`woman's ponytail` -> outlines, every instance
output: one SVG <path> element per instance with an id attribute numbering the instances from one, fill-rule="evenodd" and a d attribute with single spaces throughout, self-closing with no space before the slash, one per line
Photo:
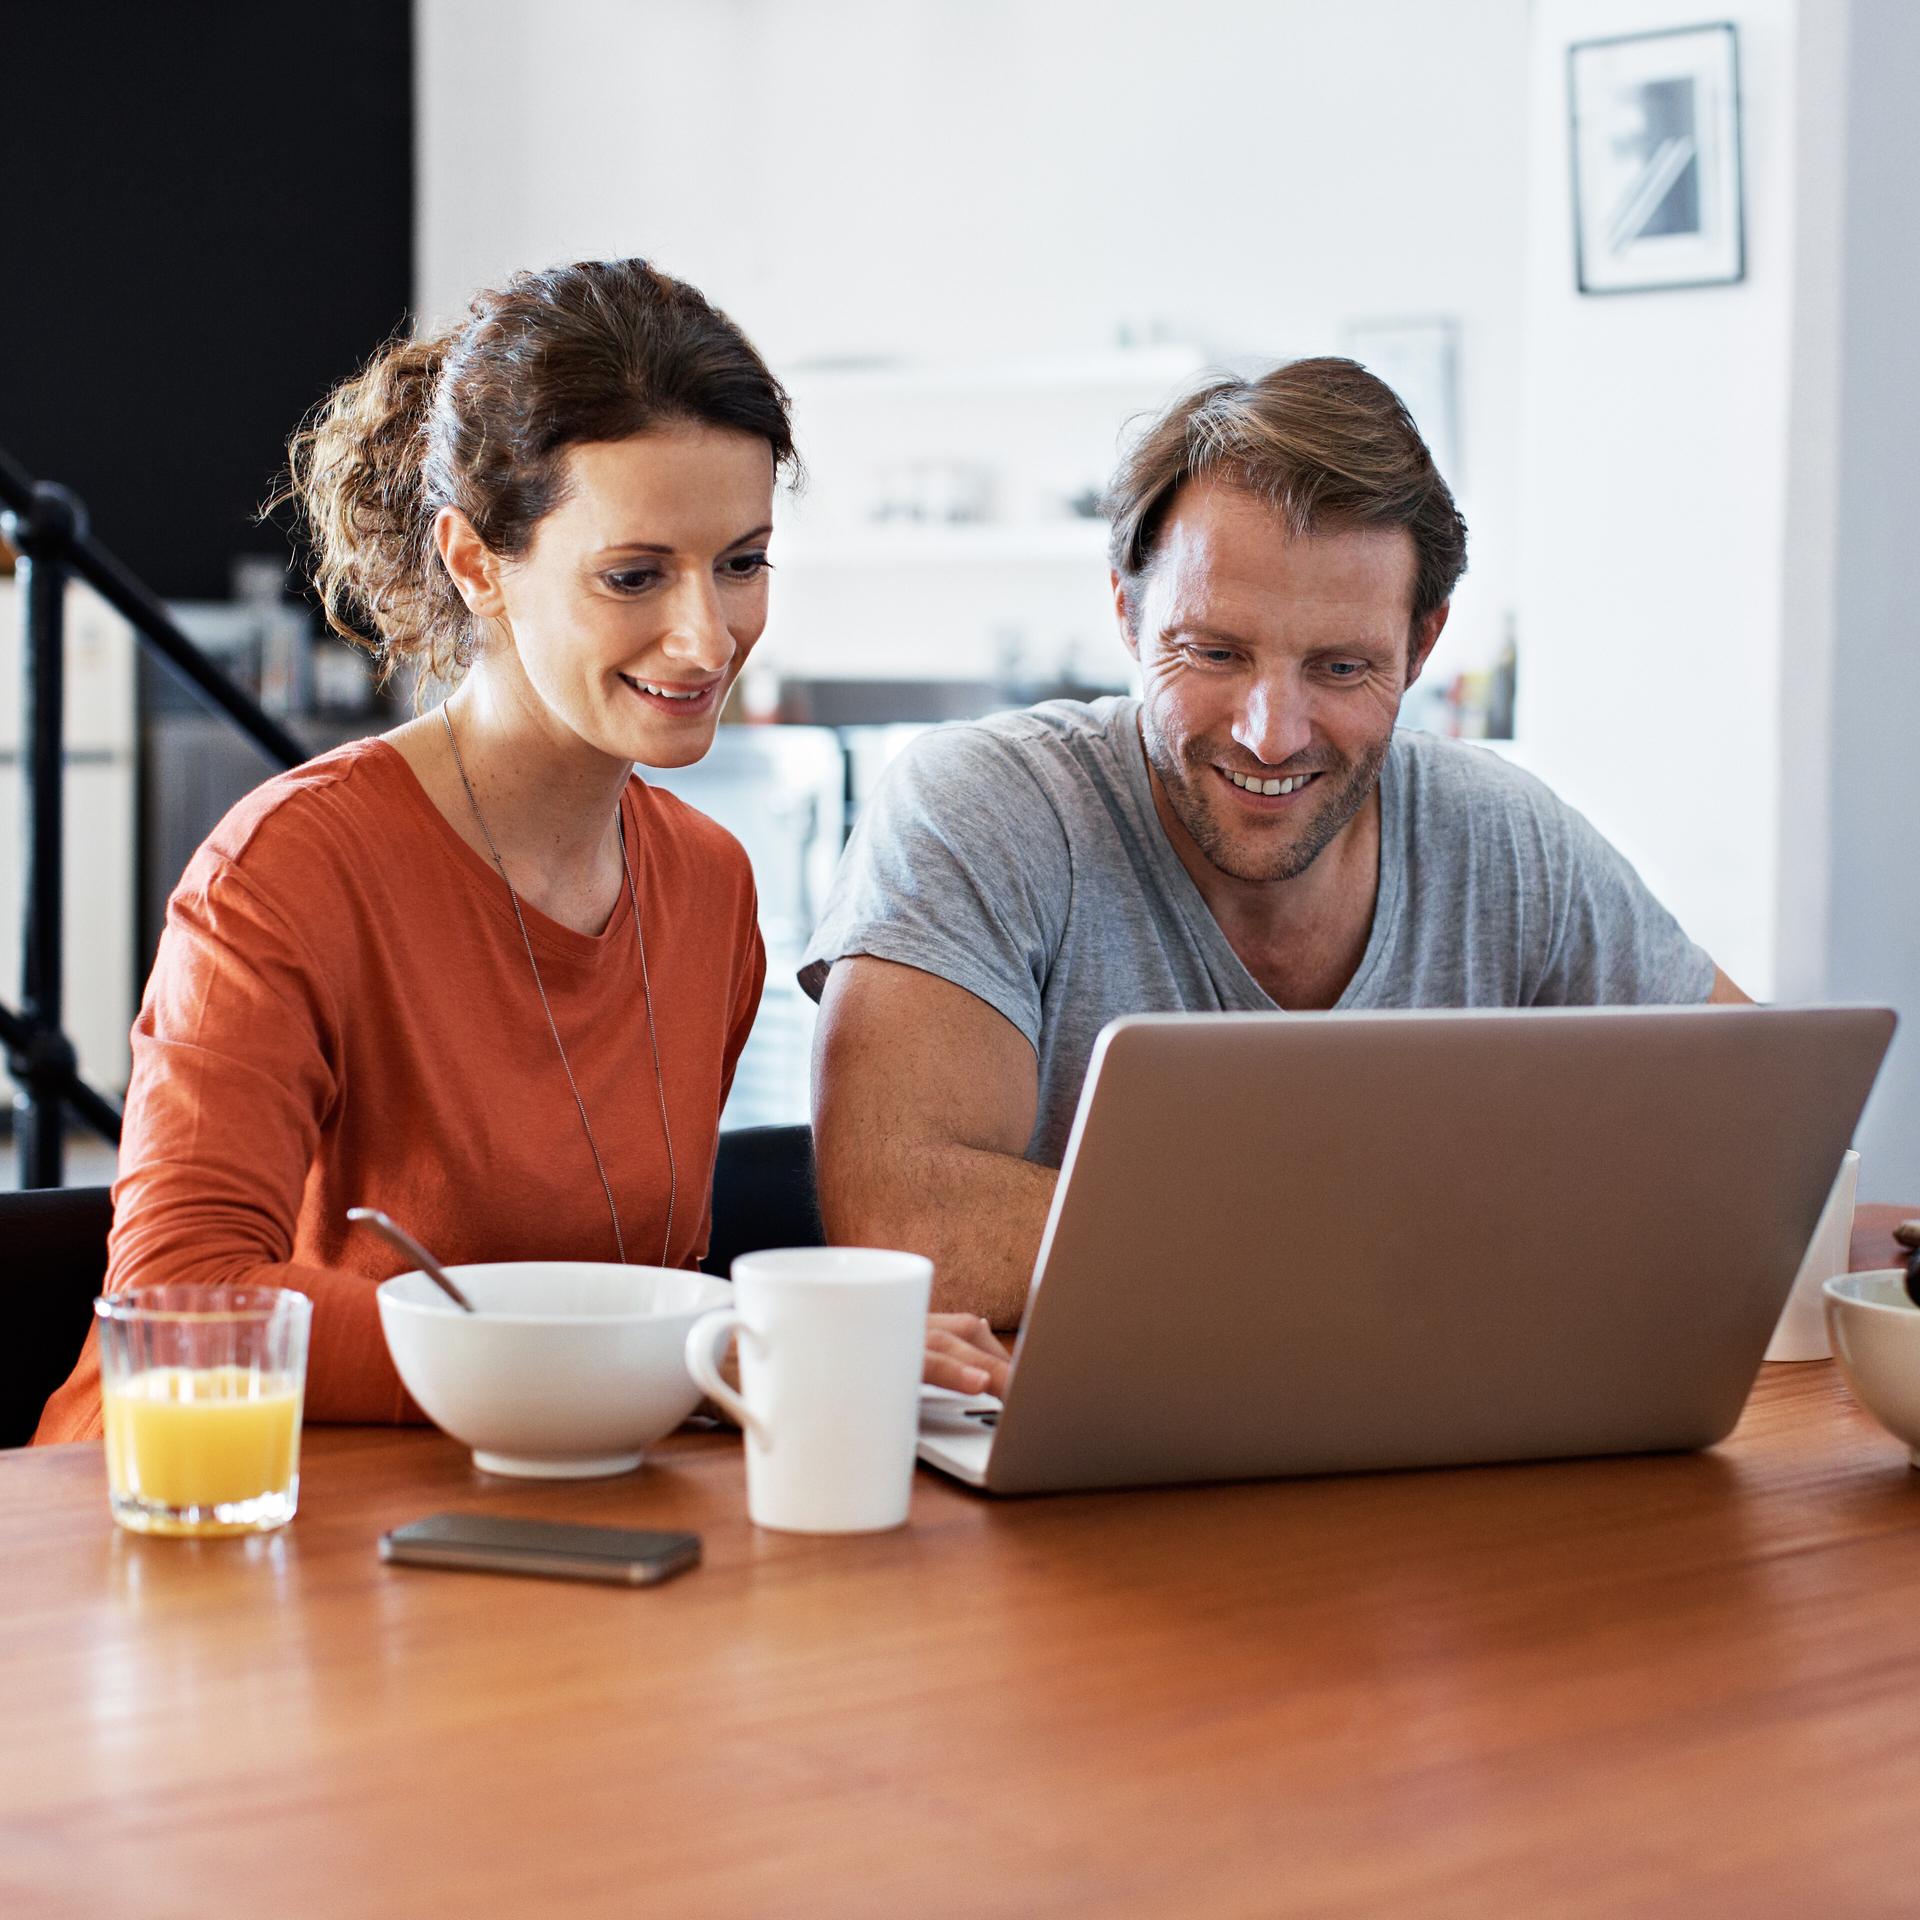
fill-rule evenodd
<path id="1" fill-rule="evenodd" d="M 383 684 L 402 660 L 415 659 L 431 674 L 442 675 L 465 663 L 470 619 L 433 546 L 433 521 L 439 502 L 429 500 L 426 473 L 432 413 L 448 344 L 443 337 L 424 341 L 398 339 L 385 346 L 362 371 L 337 386 L 290 442 L 288 498 L 301 510 L 313 551 L 314 582 L 329 624 L 338 634 L 375 652 Z"/>

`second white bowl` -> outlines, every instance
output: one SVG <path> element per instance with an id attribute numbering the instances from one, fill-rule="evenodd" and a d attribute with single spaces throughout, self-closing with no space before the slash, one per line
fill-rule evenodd
<path id="1" fill-rule="evenodd" d="M 1911 1462 L 1920 1468 L 1920 1311 L 1908 1297 L 1902 1268 L 1840 1274 L 1824 1283 L 1824 1307 L 1833 1354 L 1848 1387 L 1867 1412 L 1908 1448 Z"/>

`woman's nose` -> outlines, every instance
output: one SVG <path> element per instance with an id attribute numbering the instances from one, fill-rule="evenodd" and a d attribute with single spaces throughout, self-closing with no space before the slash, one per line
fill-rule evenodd
<path id="1" fill-rule="evenodd" d="M 685 580 L 675 591 L 669 607 L 670 619 L 661 643 L 670 657 L 707 671 L 718 671 L 730 662 L 736 649 L 711 578 L 703 573 Z"/>

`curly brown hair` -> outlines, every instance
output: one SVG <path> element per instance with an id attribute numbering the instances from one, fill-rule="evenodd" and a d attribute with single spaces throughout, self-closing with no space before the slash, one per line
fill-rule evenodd
<path id="1" fill-rule="evenodd" d="M 779 469 L 798 473 L 787 394 L 736 325 L 693 288 L 633 258 L 526 271 L 474 298 L 464 322 L 434 338 L 395 338 L 321 403 L 288 444 L 288 478 L 277 500 L 298 506 L 313 550 L 313 576 L 328 623 L 337 633 L 375 653 L 382 684 L 407 660 L 443 680 L 463 670 L 473 656 L 474 622 L 434 548 L 433 523 L 441 507 L 457 507 L 492 551 L 509 559 L 524 553 L 540 520 L 562 500 L 565 450 L 574 445 L 622 440 L 662 426 L 693 422 L 765 437 Z"/>
<path id="2" fill-rule="evenodd" d="M 1417 559 L 1412 612 L 1414 627 L 1446 602 L 1467 564 L 1467 527 L 1410 415 L 1390 387 L 1350 359 L 1323 357 L 1286 363 L 1253 380 L 1225 377 L 1205 383 L 1154 419 L 1126 453 L 1102 504 L 1111 524 L 1109 561 L 1125 587 L 1129 617 L 1136 617 L 1139 584 L 1151 564 L 1154 546 L 1180 488 L 1190 479 L 1213 473 L 1264 498 L 1296 536 L 1353 527 L 1403 527 L 1411 537 Z"/>

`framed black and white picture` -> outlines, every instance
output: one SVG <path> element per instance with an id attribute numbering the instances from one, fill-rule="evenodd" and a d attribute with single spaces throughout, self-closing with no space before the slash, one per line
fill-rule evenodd
<path id="1" fill-rule="evenodd" d="M 1736 32 L 1729 23 L 1574 44 L 1569 53 L 1576 272 L 1579 291 L 1596 294 L 1734 282 L 1743 278 L 1744 257 Z"/>

